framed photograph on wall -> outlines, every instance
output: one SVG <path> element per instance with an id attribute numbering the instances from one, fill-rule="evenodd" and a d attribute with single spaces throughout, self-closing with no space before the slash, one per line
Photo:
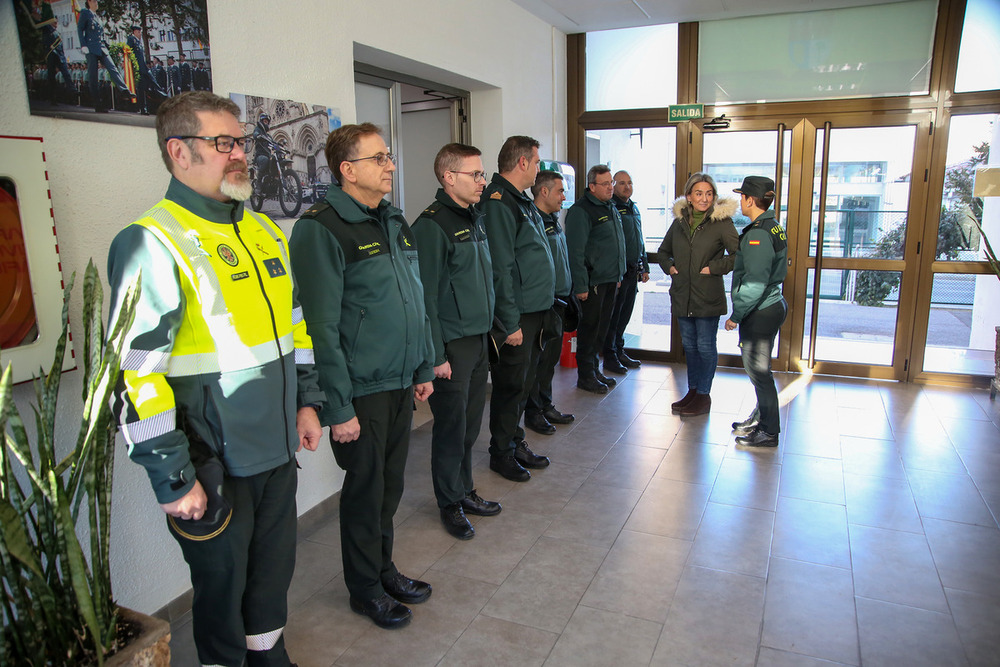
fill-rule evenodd
<path id="1" fill-rule="evenodd" d="M 156 109 L 167 97 L 189 90 L 212 90 L 208 25 L 206 0 L 163 3 L 152 0 L 12 0 L 14 4 L 30 111 L 34 115 L 153 127 Z"/>
<path id="2" fill-rule="evenodd" d="M 328 133 L 342 125 L 339 109 L 288 100 L 241 94 L 231 94 L 230 98 L 241 108 L 240 122 L 244 125 L 244 134 L 253 138 L 247 150 L 247 157 L 253 185 L 253 194 L 249 203 L 254 211 L 262 211 L 289 233 L 291 224 L 302 211 L 324 198 L 333 178 L 326 161 L 324 149 Z"/>
<path id="3" fill-rule="evenodd" d="M 41 138 L 0 136 L 0 367 L 11 365 L 14 383 L 29 380 L 43 367 L 48 372 L 62 328 L 63 283 Z M 70 345 L 70 353 L 64 356 L 63 371 L 75 368 L 75 359 Z"/>

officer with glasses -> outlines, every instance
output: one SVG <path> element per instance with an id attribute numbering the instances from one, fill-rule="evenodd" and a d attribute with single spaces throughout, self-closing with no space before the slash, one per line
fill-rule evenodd
<path id="1" fill-rule="evenodd" d="M 297 450 L 315 450 L 323 433 L 317 413 L 325 403 L 313 361 L 313 348 L 298 306 L 284 234 L 272 221 L 243 207 L 251 192 L 237 105 L 205 91 L 178 95 L 162 103 L 157 114 L 157 137 L 164 162 L 172 176 L 164 199 L 116 236 L 108 256 L 108 276 L 112 291 L 112 322 L 132 279 L 141 272 L 141 292 L 128 336 L 112 407 L 132 460 L 144 466 L 173 538 L 178 542 L 191 571 L 193 630 L 200 665 L 289 667 L 282 633 L 287 619 L 287 592 L 295 566 Z"/>
<path id="2" fill-rule="evenodd" d="M 393 518 L 401 498 L 413 411 L 413 400 L 426 401 L 433 392 L 434 352 L 418 269 L 416 240 L 401 211 L 383 199 L 392 189 L 395 160 L 374 124 L 344 125 L 329 134 L 324 151 L 335 182 L 323 201 L 310 208 L 295 225 L 290 241 L 293 271 L 299 280 L 303 313 L 316 346 L 316 364 L 329 403 L 320 415 L 321 424 L 330 427 L 331 445 L 338 464 L 346 473 L 339 500 L 344 577 L 353 611 L 371 618 L 380 628 L 399 628 L 411 621 L 409 605 L 424 602 L 431 594 L 430 584 L 404 576 L 393 563 Z"/>

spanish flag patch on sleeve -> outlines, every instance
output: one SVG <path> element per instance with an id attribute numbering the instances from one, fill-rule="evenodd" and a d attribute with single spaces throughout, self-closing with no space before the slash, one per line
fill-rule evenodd
<path id="1" fill-rule="evenodd" d="M 749 240 L 748 243 L 749 245 L 754 246 L 760 245 L 760 241 L 758 240 Z"/>

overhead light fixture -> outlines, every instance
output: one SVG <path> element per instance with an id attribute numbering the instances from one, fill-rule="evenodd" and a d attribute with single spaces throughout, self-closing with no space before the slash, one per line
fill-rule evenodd
<path id="1" fill-rule="evenodd" d="M 706 121 L 702 126 L 704 130 L 728 129 L 730 126 L 731 120 L 727 118 L 725 114 L 714 118 L 710 121 Z"/>

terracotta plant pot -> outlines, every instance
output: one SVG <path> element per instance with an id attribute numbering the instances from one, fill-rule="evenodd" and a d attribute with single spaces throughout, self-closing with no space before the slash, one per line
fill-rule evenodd
<path id="1" fill-rule="evenodd" d="M 135 624 L 141 628 L 139 635 L 120 651 L 109 657 L 104 663 L 106 667 L 170 667 L 171 660 L 169 642 L 171 637 L 169 623 L 163 620 L 134 611 L 120 606 L 119 611 L 121 618 Z"/>

